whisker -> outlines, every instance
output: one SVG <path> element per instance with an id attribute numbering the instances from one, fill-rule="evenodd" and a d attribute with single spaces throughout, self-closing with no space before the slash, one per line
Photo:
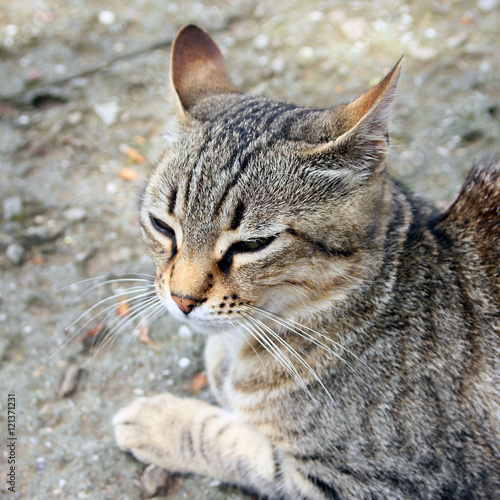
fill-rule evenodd
<path id="1" fill-rule="evenodd" d="M 147 279 L 119 278 L 114 279 L 109 279 L 103 282 L 94 285 L 88 289 L 83 292 L 84 294 L 90 292 L 100 286 L 117 283 L 121 283 L 140 282 L 148 284 L 142 286 L 148 286 L 150 289 L 155 287 L 154 283 Z"/>
<path id="2" fill-rule="evenodd" d="M 151 307 L 155 306 L 158 299 L 154 297 L 145 302 L 144 304 L 131 314 L 125 318 L 119 318 L 119 320 L 123 320 L 122 322 L 118 321 L 108 332 L 104 341 L 100 344 L 95 352 L 93 357 L 95 357 L 106 347 L 112 344 L 115 340 L 122 329 L 134 320 L 145 310 L 147 310 Z M 88 360 L 83 364 L 85 364 L 90 360 Z"/>
<path id="3" fill-rule="evenodd" d="M 88 278 L 71 283 L 61 288 L 56 290 L 57 293 L 64 291 L 68 288 L 76 286 L 93 281 L 102 280 L 109 280 L 110 278 L 106 276 L 100 276 L 98 277 Z M 144 280 L 147 281 L 155 280 L 156 276 L 145 273 L 127 273 L 123 275 L 122 274 L 121 278 L 125 278 L 129 277 L 138 276 L 147 278 L 151 278 L 151 280 Z M 106 284 L 102 282 L 98 284 Z"/>
<path id="4" fill-rule="evenodd" d="M 323 334 L 307 326 L 292 320 L 286 318 L 278 314 L 256 306 L 250 305 L 250 307 L 257 310 L 263 314 L 268 315 L 269 318 L 275 320 L 275 317 L 277 317 L 281 320 L 293 325 L 293 326 L 307 330 L 312 333 L 315 334 L 336 346 L 352 356 L 365 366 L 372 374 L 374 376 L 378 379 L 378 376 L 372 368 L 364 361 L 358 356 L 350 350 L 338 342 Z"/>
<path id="5" fill-rule="evenodd" d="M 260 329 L 257 331 L 258 326 L 250 323 L 250 317 L 246 318 L 248 325 L 242 324 L 243 328 L 247 330 L 251 336 L 265 348 L 277 362 L 287 370 L 305 391 L 309 391 L 308 390 L 292 362 L 290 360 L 276 345 L 271 343 L 265 332 Z M 260 330 L 260 335 L 258 335 Z"/>
<path id="6" fill-rule="evenodd" d="M 151 291 L 150 289 L 142 286 L 143 287 L 133 287 L 121 292 L 112 295 L 101 300 L 92 306 L 83 313 L 66 328 L 67 331 L 80 321 L 88 314 L 103 304 L 111 300 L 114 300 L 120 297 L 125 296 L 129 296 L 133 292 L 145 292 L 137 296 L 131 298 L 131 300 L 150 295 Z M 79 331 L 91 321 L 96 318 L 100 314 L 110 308 L 117 306 L 114 304 L 95 315 L 82 326 Z"/>
<path id="7" fill-rule="evenodd" d="M 301 363 L 325 392 L 325 393 L 331 401 L 335 408 L 338 410 L 339 406 L 319 376 L 305 360 L 290 345 L 267 325 L 261 321 L 251 316 L 250 315 L 249 319 L 257 322 L 263 326 L 272 336 L 288 349 L 293 356 Z M 299 383 L 306 393 L 316 405 L 320 405 L 319 401 L 315 399 L 300 375 L 298 373 Z M 347 423 L 339 410 L 338 414 L 347 430 Z"/>
<path id="8" fill-rule="evenodd" d="M 353 372 L 366 387 L 369 387 L 367 383 L 352 364 L 325 344 L 316 338 L 310 333 L 300 328 L 306 328 L 302 325 L 297 324 L 299 328 L 292 324 L 291 320 L 283 319 L 266 311 L 261 310 L 262 314 L 271 319 L 280 325 L 286 328 L 321 348 L 341 361 L 353 371 Z M 339 344 L 328 337 L 313 330 L 312 331 L 317 335 L 330 341 L 338 346 Z M 348 349 L 343 348 L 348 352 Z"/>
<path id="9" fill-rule="evenodd" d="M 251 317 L 251 319 L 259 324 L 268 331 L 271 335 L 287 349 L 288 349 L 295 359 L 296 358 L 313 377 L 320 385 L 325 391 L 333 402 L 334 402 L 333 398 L 322 381 L 314 370 L 295 349 L 290 346 L 285 340 L 267 325 L 261 321 L 256 318 Z"/>
<path id="10" fill-rule="evenodd" d="M 107 313 L 101 322 L 101 323 L 105 323 L 115 310 L 116 310 L 117 304 L 113 303 L 95 314 L 82 325 L 72 334 L 68 338 L 65 342 L 56 349 L 46 360 L 47 362 L 51 359 L 71 342 L 85 327 L 101 315 Z M 99 306 L 108 301 L 119 298 L 119 297 L 124 295 L 126 296 L 130 295 L 130 290 L 115 294 L 100 301 L 82 314 L 65 329 L 68 331 L 88 314 Z M 147 291 L 147 293 L 142 293 L 128 299 L 128 302 L 131 304 L 151 295 L 151 291 Z"/>
<path id="11" fill-rule="evenodd" d="M 243 340 L 247 342 L 247 343 L 252 349 L 261 362 L 262 366 L 264 366 L 264 363 L 252 344 L 250 343 L 248 339 L 240 330 L 235 328 L 235 330 L 239 333 Z M 240 327 L 244 327 L 244 326 L 240 320 L 237 317 L 235 318 L 238 323 Z M 229 320 L 229 321 L 233 327 L 235 327 L 234 320 Z"/>
<path id="12" fill-rule="evenodd" d="M 158 300 L 150 302 L 147 307 L 140 311 L 131 319 L 135 319 L 140 316 L 139 324 L 142 320 L 150 326 L 160 315 L 165 313 L 166 311 L 163 304 L 160 299 L 156 297 Z M 129 336 L 129 341 L 126 347 L 128 349 L 136 338 L 134 335 Z M 120 329 L 122 329 L 127 325 L 123 324 L 119 325 L 117 330 L 114 335 L 116 339 Z"/>

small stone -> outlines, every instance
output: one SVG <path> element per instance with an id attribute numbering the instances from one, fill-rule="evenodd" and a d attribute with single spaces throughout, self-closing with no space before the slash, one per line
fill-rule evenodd
<path id="1" fill-rule="evenodd" d="M 434 47 L 417 47 L 411 50 L 411 55 L 416 59 L 422 62 L 428 62 L 436 58 L 438 50 Z"/>
<path id="2" fill-rule="evenodd" d="M 191 363 L 191 361 L 189 358 L 183 357 L 184 358 L 180 358 L 178 362 L 179 367 L 183 368 L 183 369 L 188 367 Z"/>
<path id="3" fill-rule="evenodd" d="M 178 330 L 178 337 L 181 338 L 189 339 L 192 338 L 192 332 L 189 327 L 185 325 L 181 325 Z"/>
<path id="4" fill-rule="evenodd" d="M 4 218 L 6 220 L 11 220 L 15 217 L 19 215 L 23 212 L 23 207 L 22 198 L 16 196 L 6 198 L 3 202 Z"/>
<path id="5" fill-rule="evenodd" d="M 267 48 L 268 47 L 270 42 L 270 38 L 268 34 L 262 33 L 256 36 L 253 42 L 254 47 L 259 50 L 263 50 Z"/>
<path id="6" fill-rule="evenodd" d="M 33 226 L 26 229 L 23 233 L 23 241 L 26 246 L 39 245 L 54 241 L 62 234 L 63 230 L 61 227 L 53 226 L 54 227 L 42 226 Z"/>
<path id="7" fill-rule="evenodd" d="M 67 121 L 70 125 L 76 125 L 82 121 L 83 117 L 83 113 L 78 110 L 76 110 L 68 114 Z"/>
<path id="8" fill-rule="evenodd" d="M 69 396 L 76 392 L 83 370 L 81 366 L 77 364 L 71 364 L 66 371 L 64 375 L 57 395 L 61 398 Z"/>
<path id="9" fill-rule="evenodd" d="M 497 0 L 478 0 L 478 7 L 481 11 L 485 12 L 489 12 L 493 10 L 499 6 L 499 1 Z"/>
<path id="10" fill-rule="evenodd" d="M 40 70 L 36 68 L 35 68 L 27 71 L 25 75 L 26 80 L 31 82 L 37 80 L 41 78 L 42 74 Z"/>
<path id="11" fill-rule="evenodd" d="M 20 115 L 18 119 L 18 123 L 23 126 L 29 125 L 31 121 L 29 116 L 22 114 L 24 115 Z"/>
<path id="12" fill-rule="evenodd" d="M 19 30 L 18 26 L 16 25 L 10 24 L 5 27 L 5 31 L 8 36 L 14 36 L 18 34 Z"/>
<path id="13" fill-rule="evenodd" d="M 286 62 L 284 58 L 280 56 L 276 57 L 271 63 L 271 67 L 274 72 L 274 73 L 279 74 L 284 72 L 286 66 Z"/>
<path id="14" fill-rule="evenodd" d="M 114 12 L 107 10 L 103 10 L 99 12 L 98 19 L 100 23 L 105 25 L 109 25 L 113 24 L 116 20 L 116 16 Z"/>
<path id="15" fill-rule="evenodd" d="M 75 207 L 67 210 L 63 212 L 63 216 L 68 220 L 74 222 L 79 222 L 83 221 L 87 217 L 87 213 L 86 212 L 83 208 Z"/>
<path id="16" fill-rule="evenodd" d="M 150 498 L 158 496 L 165 496 L 175 485 L 176 481 L 174 477 L 166 470 L 153 464 L 151 464 L 145 468 L 140 480 L 142 485 L 143 493 L 146 498 Z"/>
<path id="17" fill-rule="evenodd" d="M 102 103 L 98 103 L 93 106 L 95 112 L 103 122 L 104 124 L 108 126 L 112 125 L 115 121 L 118 115 L 119 111 L 119 106 L 117 100 L 112 100 Z"/>
<path id="18" fill-rule="evenodd" d="M 324 18 L 324 13 L 321 11 L 314 11 L 310 13 L 309 17 L 311 21 L 316 22 L 322 21 Z"/>
<path id="19" fill-rule="evenodd" d="M 106 191 L 110 194 L 114 194 L 116 193 L 118 189 L 116 185 L 112 183 L 107 183 L 105 187 L 106 187 Z"/>
<path id="20" fill-rule="evenodd" d="M 298 57 L 301 62 L 306 62 L 311 60 L 314 54 L 314 52 L 312 48 L 308 46 L 303 46 L 298 52 Z"/>
<path id="21" fill-rule="evenodd" d="M 7 247 L 6 252 L 6 256 L 13 264 L 18 265 L 22 264 L 25 258 L 25 251 L 23 247 L 17 243 L 13 243 Z"/>
<path id="22" fill-rule="evenodd" d="M 346 19 L 341 23 L 340 27 L 343 32 L 349 40 L 355 41 L 359 40 L 366 34 L 367 28 L 367 22 L 364 18 L 360 17 L 355 17 Z"/>

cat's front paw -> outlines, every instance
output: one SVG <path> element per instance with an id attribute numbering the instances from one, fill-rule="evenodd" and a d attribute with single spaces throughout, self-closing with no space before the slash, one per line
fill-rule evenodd
<path id="1" fill-rule="evenodd" d="M 162 394 L 157 396 L 137 399 L 119 411 L 114 417 L 112 421 L 115 431 L 115 438 L 120 448 L 125 451 L 129 451 L 140 461 L 147 464 L 154 463 L 173 471 L 177 469 L 178 461 L 176 455 L 176 437 L 179 431 L 179 408 L 182 404 L 182 400 L 169 394 Z"/>

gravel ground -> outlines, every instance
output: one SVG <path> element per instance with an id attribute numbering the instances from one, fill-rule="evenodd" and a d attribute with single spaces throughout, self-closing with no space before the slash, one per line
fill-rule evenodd
<path id="1" fill-rule="evenodd" d="M 155 273 L 139 239 L 135 210 L 138 195 L 160 150 L 168 112 L 168 67 L 170 42 L 180 26 L 195 22 L 210 31 L 226 55 L 234 82 L 246 91 L 296 103 L 327 107 L 352 99 L 381 78 L 403 53 L 407 56 L 392 125 L 390 168 L 407 184 L 432 201 L 444 206 L 451 201 L 476 155 L 495 152 L 500 134 L 500 57 L 499 44 L 500 4 L 498 0 L 401 2 L 389 0 L 343 2 L 306 0 L 183 2 L 146 0 L 124 3 L 71 0 L 15 1 L 0 6 L 0 272 L 0 380 L 0 428 L 4 442 L 16 443 L 0 455 L 0 490 L 8 498 L 55 499 L 137 499 L 145 495 L 140 479 L 144 466 L 119 451 L 114 443 L 110 421 L 113 414 L 135 396 L 167 391 L 189 396 L 193 379 L 202 371 L 203 339 L 165 316 L 151 325 L 148 339 L 129 315 L 120 319 L 120 335 L 102 349 L 89 348 L 80 340 L 102 321 L 112 328 L 117 316 L 93 315 L 109 304 L 115 313 L 115 300 L 90 310 L 97 302 L 138 282 L 103 283 L 133 273 Z M 248 497 L 209 478 L 174 478 L 167 497 L 174 499 L 242 499 Z M 62 397 L 61 380 L 74 366 L 82 367 L 75 392 Z M 15 436 L 8 435 L 8 394 L 15 394 Z M 15 458 L 15 492 L 8 492 L 9 458 Z M 206 387 L 196 396 L 211 400 Z"/>

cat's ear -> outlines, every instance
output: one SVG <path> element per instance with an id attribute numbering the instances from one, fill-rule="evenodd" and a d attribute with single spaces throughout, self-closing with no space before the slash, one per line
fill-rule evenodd
<path id="1" fill-rule="evenodd" d="M 402 66 L 403 56 L 391 71 L 376 85 L 349 104 L 336 107 L 330 113 L 329 119 L 332 127 L 337 136 L 334 140 L 308 151 L 309 154 L 326 154 L 330 152 L 336 155 L 345 154 L 353 160 L 365 158 L 366 162 L 359 161 L 358 165 L 366 164 L 374 168 L 386 157 L 388 149 L 388 130 L 389 116 L 391 111 Z"/>
<path id="2" fill-rule="evenodd" d="M 177 97 L 181 113 L 188 113 L 190 108 L 204 97 L 219 94 L 240 92 L 231 81 L 225 60 L 220 50 L 208 33 L 194 25 L 188 25 L 181 29 L 176 36 L 172 46 L 170 75 L 173 88 Z"/>

